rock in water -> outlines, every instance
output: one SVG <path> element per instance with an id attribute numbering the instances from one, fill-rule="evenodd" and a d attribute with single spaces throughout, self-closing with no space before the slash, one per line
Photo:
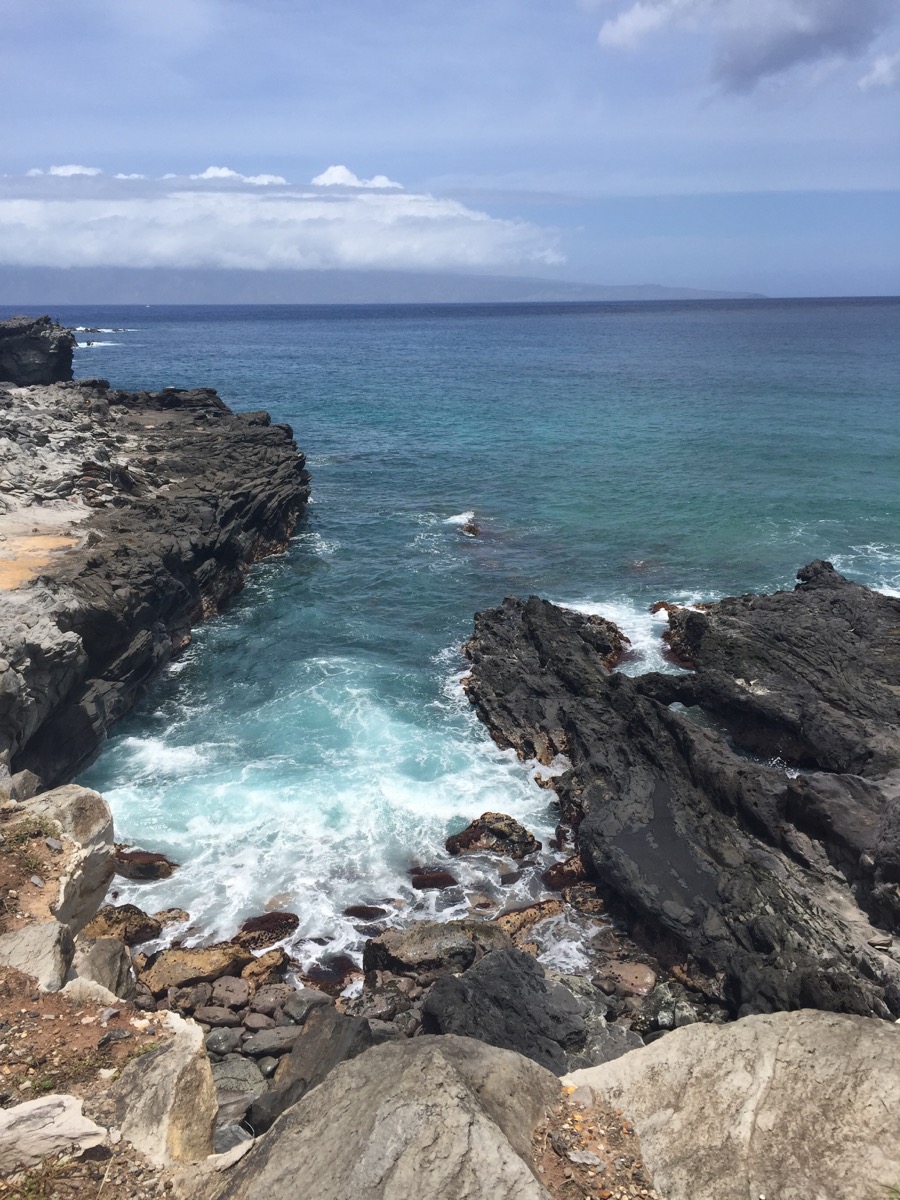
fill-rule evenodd
<path id="1" fill-rule="evenodd" d="M 516 820 L 504 814 L 488 812 L 475 820 L 464 830 L 448 838 L 446 842 L 446 849 L 452 855 L 482 851 L 497 853 L 519 860 L 539 851 L 541 847 L 540 842 Z"/>
<path id="2" fill-rule="evenodd" d="M 71 331 L 53 323 L 49 316 L 34 317 L 16 316 L 0 322 L 0 380 L 19 386 L 51 384 L 72 379 L 73 350 L 77 343 Z"/>
<path id="3" fill-rule="evenodd" d="M 422 1038 L 380 1045 L 337 1067 L 326 1080 L 286 1112 L 267 1135 L 256 1143 L 242 1162 L 230 1172 L 220 1200 L 292 1200 L 299 1196 L 315 1196 L 318 1200 L 435 1198 L 441 1200 L 481 1200 L 485 1197 L 550 1200 L 528 1165 L 531 1134 L 560 1092 L 554 1076 L 522 1057 L 460 1037 Z"/>
<path id="4" fill-rule="evenodd" d="M 900 1029 L 883 1021 L 818 1012 L 803 1011 L 751 1017 L 723 1026 L 695 1024 L 604 1065 L 575 1072 L 562 1081 L 575 1086 L 587 1084 L 615 1108 L 623 1108 L 639 1134 L 644 1160 L 666 1200 L 741 1200 L 762 1195 L 777 1200 L 885 1200 L 890 1185 L 900 1179 Z"/>
<path id="5" fill-rule="evenodd" d="M 900 964 L 876 945 L 900 927 L 900 697 L 900 600 L 869 591 L 819 561 L 802 570 L 794 592 L 728 599 L 697 612 L 672 611 L 673 643 L 697 670 L 680 675 L 650 674 L 633 677 L 610 673 L 583 616 L 532 597 L 479 614 L 467 652 L 473 665 L 467 693 L 497 740 L 529 758 L 567 754 L 572 768 L 553 781 L 585 865 L 632 919 L 635 934 L 667 945 L 673 958 L 688 957 L 708 973 L 707 988 L 737 1012 L 811 1007 L 878 1016 L 900 1015 Z M 685 712 L 696 707 L 730 732 L 730 739 Z M 808 773 L 785 772 L 785 763 Z"/>

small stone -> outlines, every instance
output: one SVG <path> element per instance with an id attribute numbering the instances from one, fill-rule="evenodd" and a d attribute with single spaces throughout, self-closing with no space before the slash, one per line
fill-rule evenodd
<path id="1" fill-rule="evenodd" d="M 130 1030 L 122 1029 L 113 1029 L 107 1031 L 100 1039 L 98 1045 L 98 1049 L 103 1049 L 115 1042 L 130 1039 L 134 1036 Z"/>
<path id="2" fill-rule="evenodd" d="M 241 1042 L 241 1034 L 239 1029 L 222 1027 L 213 1029 L 206 1035 L 205 1042 L 208 1053 L 222 1057 L 235 1052 L 239 1049 Z"/>
<path id="3" fill-rule="evenodd" d="M 45 885 L 44 880 L 38 875 L 36 874 L 29 877 L 29 882 L 36 887 L 43 888 Z"/>
<path id="4" fill-rule="evenodd" d="M 257 1066 L 265 1078 L 270 1078 L 274 1075 L 279 1063 L 279 1058 L 272 1056 L 266 1056 L 257 1060 Z"/>
<path id="5" fill-rule="evenodd" d="M 243 1019 L 243 1024 L 246 1029 L 252 1032 L 258 1032 L 265 1029 L 270 1029 L 275 1027 L 276 1023 L 273 1018 L 258 1012 L 250 1012 Z"/>
<path id="6" fill-rule="evenodd" d="M 246 980 L 231 976 L 222 976 L 212 984 L 211 1001 L 213 1005 L 235 1009 L 241 1008 L 247 1005 L 250 997 L 250 986 Z"/>
<path id="7" fill-rule="evenodd" d="M 52 837 L 48 837 L 44 839 L 45 846 L 54 853 L 61 853 L 63 849 L 63 845 L 60 840 Z"/>
<path id="8" fill-rule="evenodd" d="M 228 1008 L 216 1006 L 201 1006 L 194 1011 L 194 1020 L 215 1027 L 225 1026 L 230 1027 L 241 1025 L 240 1017 Z"/>
<path id="9" fill-rule="evenodd" d="M 302 1029 L 296 1026 L 265 1030 L 251 1036 L 242 1044 L 242 1053 L 254 1058 L 259 1058 L 280 1055 L 288 1052 L 302 1035 Z"/>

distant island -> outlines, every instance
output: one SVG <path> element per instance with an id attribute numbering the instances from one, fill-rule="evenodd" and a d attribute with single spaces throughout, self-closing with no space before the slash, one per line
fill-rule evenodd
<path id="1" fill-rule="evenodd" d="M 762 299 L 761 294 L 697 289 L 649 284 L 609 286 L 569 282 L 543 278 L 427 272 L 336 270 L 308 271 L 134 268 L 21 268 L 2 266 L 0 270 L 0 305 L 133 304 L 290 304 L 533 303 L 619 301 L 728 300 Z"/>

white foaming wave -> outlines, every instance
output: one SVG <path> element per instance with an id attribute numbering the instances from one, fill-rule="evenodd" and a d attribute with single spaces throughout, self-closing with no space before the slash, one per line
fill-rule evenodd
<path id="1" fill-rule="evenodd" d="M 121 345 L 121 343 L 111 341 L 97 340 L 91 340 L 84 342 L 77 342 L 77 349 L 91 349 L 103 347 L 108 347 Z"/>
<path id="2" fill-rule="evenodd" d="M 900 546 L 872 543 L 852 546 L 847 552 L 830 556 L 830 561 L 841 574 L 864 583 L 874 590 L 895 598 L 900 598 Z"/>
<path id="3" fill-rule="evenodd" d="M 474 510 L 467 511 L 453 515 L 447 518 L 443 519 L 442 523 L 446 525 L 459 526 L 463 526 L 474 520 L 475 514 Z"/>
<path id="4" fill-rule="evenodd" d="M 183 746 L 171 744 L 161 737 L 125 737 L 121 743 L 121 752 L 128 757 L 130 770 L 136 775 L 145 777 L 159 775 L 178 776 L 199 771 L 209 763 L 213 752 L 216 748 L 214 744 Z"/>
<path id="5" fill-rule="evenodd" d="M 560 602 L 560 607 L 588 615 L 597 615 L 611 621 L 629 638 L 631 654 L 616 669 L 626 674 L 638 674 L 650 671 L 673 673 L 679 670 L 666 657 L 662 635 L 669 626 L 665 610 L 654 613 L 632 601 L 624 599 Z"/>
<path id="6" fill-rule="evenodd" d="M 325 558 L 333 556 L 341 547 L 341 543 L 335 539 L 328 539 L 316 531 L 303 531 L 292 538 L 293 542 L 306 546 L 317 556 Z"/>
<path id="7" fill-rule="evenodd" d="M 92 332 L 109 334 L 134 331 L 121 328 L 107 328 L 93 327 L 77 326 L 73 328 L 77 332 Z"/>

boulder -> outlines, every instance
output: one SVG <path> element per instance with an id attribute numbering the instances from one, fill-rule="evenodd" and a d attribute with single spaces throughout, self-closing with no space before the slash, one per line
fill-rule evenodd
<path id="1" fill-rule="evenodd" d="M 160 920 L 145 913 L 133 904 L 125 904 L 117 906 L 110 904 L 101 908 L 83 929 L 83 934 L 92 938 L 109 937 L 118 937 L 129 946 L 133 946 L 157 939 L 161 936 L 163 926 Z"/>
<path id="2" fill-rule="evenodd" d="M 0 1111 L 0 1176 L 38 1166 L 45 1157 L 64 1153 L 76 1156 L 105 1142 L 108 1131 L 82 1115 L 82 1101 L 68 1094 L 51 1094 Z"/>
<path id="3" fill-rule="evenodd" d="M 114 856 L 114 868 L 117 875 L 136 881 L 151 881 L 169 878 L 179 866 L 161 853 L 117 847 Z"/>
<path id="4" fill-rule="evenodd" d="M 170 1013 L 167 1019 L 172 1038 L 157 1049 L 133 1059 L 125 1068 L 111 1090 L 118 1125 L 124 1137 L 157 1167 L 201 1159 L 212 1153 L 217 1106 L 215 1088 L 200 1026 Z"/>
<path id="5" fill-rule="evenodd" d="M 134 997 L 136 990 L 136 979 L 125 943 L 117 938 L 107 937 L 92 939 L 81 934 L 77 939 L 70 974 L 72 979 L 82 978 L 98 984 L 120 999 L 129 1000 Z"/>
<path id="6" fill-rule="evenodd" d="M 422 1012 L 422 1026 L 425 1033 L 455 1034 L 475 1038 L 494 1046 L 516 1051 L 561 1076 L 567 1069 L 566 1049 L 574 1050 L 584 1044 L 587 1031 L 580 1004 L 566 988 L 559 984 L 547 984 L 542 966 L 530 955 L 514 949 L 502 949 L 488 955 L 461 976 L 445 976 L 437 981 L 426 997 Z"/>
<path id="7" fill-rule="evenodd" d="M 33 977 L 41 991 L 50 992 L 59 991 L 63 986 L 74 955 L 74 943 L 69 927 L 53 920 L 24 926 L 20 929 L 0 936 L 0 966 L 11 967 Z"/>
<path id="8" fill-rule="evenodd" d="M 245 1007 L 250 1001 L 250 987 L 247 981 L 238 977 L 230 976 L 220 976 L 212 985 L 210 1004 L 218 1006 L 222 1006 L 233 1009 L 239 1009 Z"/>
<path id="9" fill-rule="evenodd" d="M 560 1093 L 556 1079 L 537 1065 L 518 1056 L 464 1038 L 423 1038 L 380 1045 L 337 1067 L 320 1086 L 291 1107 L 231 1172 L 221 1194 L 222 1200 L 294 1200 L 296 1196 L 313 1195 L 319 1200 L 345 1200 L 356 1195 L 371 1200 L 404 1200 L 416 1196 L 455 1200 L 481 1200 L 485 1197 L 549 1200 L 549 1195 L 528 1166 L 531 1134 Z"/>
<path id="10" fill-rule="evenodd" d="M 281 1002 L 283 1014 L 292 1022 L 297 1025 L 301 1025 L 315 1008 L 332 1004 L 331 997 L 317 989 L 305 988 L 299 988 Z M 262 993 L 257 993 L 252 1007 L 256 1007 L 255 1001 Z"/>
<path id="11" fill-rule="evenodd" d="M 244 948 L 229 942 L 194 949 L 180 948 L 165 949 L 158 954 L 147 969 L 141 973 L 141 981 L 156 996 L 162 995 L 171 987 L 181 987 L 204 982 L 212 983 L 223 975 L 239 974 L 252 961 L 253 955 Z"/>
<path id="12" fill-rule="evenodd" d="M 386 970 L 398 974 L 433 979 L 441 975 L 464 971 L 486 952 L 511 946 L 508 936 L 494 924 L 473 920 L 444 922 L 419 922 L 405 929 L 390 929 L 365 944 L 363 959 L 363 971 Z"/>
<path id="13" fill-rule="evenodd" d="M 446 849 L 452 855 L 485 851 L 500 854 L 518 861 L 542 849 L 540 842 L 518 822 L 505 814 L 487 812 L 472 822 L 462 831 L 447 838 Z"/>
<path id="14" fill-rule="evenodd" d="M 278 1116 L 324 1079 L 340 1062 L 353 1058 L 374 1044 L 367 1021 L 340 1013 L 331 1006 L 315 1008 L 304 1023 L 301 1036 L 295 1042 L 290 1052 L 282 1058 L 275 1072 L 272 1088 L 253 1103 L 247 1114 L 248 1123 L 256 1135 L 266 1132 Z"/>
<path id="15" fill-rule="evenodd" d="M 233 1052 L 226 1055 L 220 1063 L 213 1064 L 211 1069 L 216 1091 L 218 1109 L 217 1122 L 219 1126 L 235 1124 L 242 1120 L 253 1101 L 266 1091 L 267 1085 L 265 1078 L 256 1063 L 238 1053 Z"/>
<path id="16" fill-rule="evenodd" d="M 294 933 L 299 925 L 299 917 L 294 913 L 282 911 L 273 911 L 245 920 L 233 941 L 252 950 L 264 949 L 288 938 Z"/>
<path id="17" fill-rule="evenodd" d="M 606 1064 L 573 1073 L 562 1081 L 575 1087 L 587 1084 L 615 1108 L 622 1108 L 637 1128 L 645 1161 L 661 1194 L 672 1200 L 743 1200 L 763 1196 L 786 1200 L 882 1200 L 900 1178 L 900 1030 L 896 1025 L 873 1019 L 806 1010 L 749 1017 L 723 1026 L 697 1024 L 674 1031 L 649 1046 Z"/>
<path id="18" fill-rule="evenodd" d="M 93 790 L 70 784 L 43 793 L 26 802 L 25 809 L 30 813 L 57 822 L 66 837 L 73 845 L 65 860 L 59 883 L 58 897 L 52 908 L 54 916 L 76 933 L 95 915 L 104 897 L 113 874 L 113 824 L 111 812 L 105 799 Z"/>

